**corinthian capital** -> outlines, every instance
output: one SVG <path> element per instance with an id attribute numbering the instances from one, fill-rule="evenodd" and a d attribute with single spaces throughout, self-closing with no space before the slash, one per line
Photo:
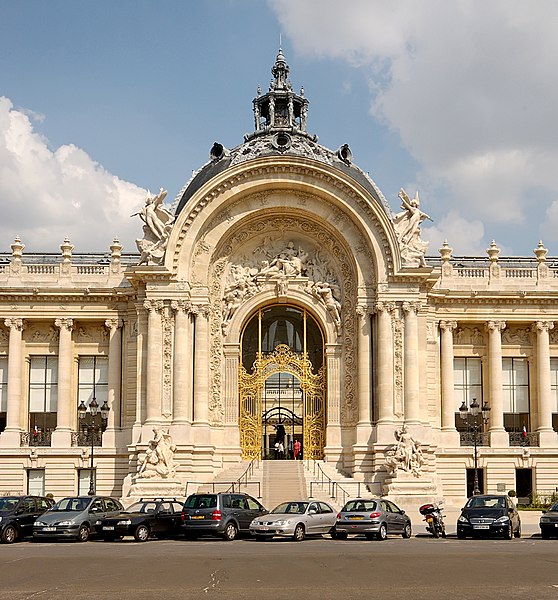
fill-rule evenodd
<path id="1" fill-rule="evenodd" d="M 554 322 L 552 321 L 542 321 L 540 320 L 535 322 L 532 326 L 532 330 L 536 333 L 540 333 L 544 331 L 549 331 L 553 329 L 554 327 Z"/>
<path id="2" fill-rule="evenodd" d="M 413 312 L 417 314 L 422 306 L 420 302 L 417 301 L 413 302 L 409 302 L 407 301 L 402 303 L 401 307 L 404 313 L 408 313 Z"/>
<path id="3" fill-rule="evenodd" d="M 441 330 L 452 332 L 457 328 L 457 321 L 451 320 L 442 320 L 439 322 L 439 326 Z"/>
<path id="4" fill-rule="evenodd" d="M 358 304 L 355 311 L 358 316 L 364 319 L 365 318 L 370 314 L 374 311 L 373 310 L 369 305 L 365 304 Z"/>
<path id="5" fill-rule="evenodd" d="M 21 332 L 25 327 L 25 323 L 24 319 L 20 318 L 8 318 L 4 320 L 4 325 L 10 329 L 14 329 Z"/>
<path id="6" fill-rule="evenodd" d="M 171 309 L 176 312 L 182 312 L 186 314 L 186 315 L 190 313 L 192 309 L 192 305 L 191 302 L 184 300 L 173 300 L 171 303 Z"/>
<path id="7" fill-rule="evenodd" d="M 164 306 L 164 302 L 161 300 L 144 300 L 143 306 L 147 311 L 152 312 L 152 311 L 160 313 L 163 310 Z"/>
<path id="8" fill-rule="evenodd" d="M 59 318 L 54 321 L 55 326 L 62 330 L 64 329 L 70 332 L 72 331 L 74 326 L 74 322 L 72 318 Z"/>
<path id="9" fill-rule="evenodd" d="M 486 329 L 490 332 L 496 331 L 500 332 L 504 330 L 506 327 L 506 322 L 502 320 L 491 320 L 486 323 Z"/>
<path id="10" fill-rule="evenodd" d="M 202 304 L 204 305 L 192 305 L 191 310 L 192 314 L 196 316 L 202 316 L 206 318 L 209 318 L 211 311 L 211 305 L 207 304 Z"/>
<path id="11" fill-rule="evenodd" d="M 115 330 L 121 327 L 122 327 L 123 324 L 121 320 L 116 318 L 111 318 L 113 319 L 107 319 L 104 324 L 107 329 L 111 330 Z"/>

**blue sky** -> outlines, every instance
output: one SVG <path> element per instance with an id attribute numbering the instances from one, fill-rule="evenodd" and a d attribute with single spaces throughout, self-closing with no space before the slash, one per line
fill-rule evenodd
<path id="1" fill-rule="evenodd" d="M 528 6 L 519 0 L 464 0 L 458 4 L 436 0 L 384 2 L 377 0 L 201 0 L 195 2 L 142 0 L 0 0 L 0 191 L 2 251 L 7 251 L 15 235 L 20 235 L 28 251 L 56 251 L 66 234 L 80 251 L 104 251 L 117 234 L 131 252 L 142 223 L 128 216 L 142 205 L 146 191 L 166 187 L 171 202 L 193 171 L 205 163 L 214 140 L 234 148 L 252 128 L 251 101 L 259 83 L 266 90 L 281 37 L 295 89 L 303 85 L 310 101 L 309 130 L 331 149 L 348 142 L 356 163 L 373 177 L 395 212 L 399 211 L 398 190 L 403 186 L 411 196 L 419 189 L 422 207 L 436 222 L 422 236 L 431 240 L 430 254 L 447 237 L 456 254 L 481 254 L 494 237 L 505 253 L 530 255 L 541 237 L 552 254 L 558 254 L 552 238 L 558 222 L 558 134 L 554 111 L 558 98 L 558 85 L 552 79 L 558 65 L 558 51 L 554 27 L 558 17 L 558 2 L 542 0 Z"/>

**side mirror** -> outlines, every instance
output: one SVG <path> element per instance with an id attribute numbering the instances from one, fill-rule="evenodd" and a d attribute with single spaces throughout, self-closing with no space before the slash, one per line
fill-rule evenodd
<path id="1" fill-rule="evenodd" d="M 548 511 L 545 509 L 544 508 L 541 512 L 543 513 L 541 514 L 544 514 Z"/>
<path id="2" fill-rule="evenodd" d="M 399 514 L 404 515 L 406 514 L 404 510 L 402 508 L 399 512 Z"/>

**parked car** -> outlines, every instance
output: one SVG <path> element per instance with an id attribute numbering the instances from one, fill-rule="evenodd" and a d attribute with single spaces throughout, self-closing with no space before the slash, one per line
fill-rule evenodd
<path id="1" fill-rule="evenodd" d="M 467 536 L 501 536 L 507 539 L 517 538 L 521 537 L 521 523 L 519 514 L 512 500 L 506 495 L 476 495 L 468 499 L 457 521 L 457 537 L 463 539 Z"/>
<path id="2" fill-rule="evenodd" d="M 74 539 L 80 542 L 87 541 L 94 527 L 104 518 L 117 514 L 124 510 L 120 502 L 113 498 L 101 496 L 80 496 L 63 498 L 55 504 L 35 521 L 33 528 L 33 540 L 61 538 Z"/>
<path id="3" fill-rule="evenodd" d="M 390 534 L 401 535 L 405 538 L 410 538 L 412 534 L 412 525 L 410 517 L 394 503 L 386 499 L 374 498 L 370 499 L 358 498 L 347 502 L 337 516 L 337 521 L 332 537 L 339 539 L 346 539 L 349 534 L 364 534 L 367 539 L 374 539 L 385 540 Z"/>
<path id="4" fill-rule="evenodd" d="M 267 513 L 266 509 L 256 500 L 247 494 L 239 493 L 196 493 L 188 497 L 183 505 L 182 516 L 182 528 L 186 536 L 192 539 L 202 535 L 212 535 L 220 537 L 227 541 L 235 540 L 238 533 L 248 533 L 251 521 L 256 517 Z"/>
<path id="5" fill-rule="evenodd" d="M 542 538 L 547 539 L 554 536 L 558 536 L 558 501 L 549 507 L 549 509 L 543 511 L 539 524 Z"/>
<path id="6" fill-rule="evenodd" d="M 38 496 L 12 496 L 0 497 L 0 541 L 4 543 L 12 543 L 24 537 L 32 535 L 33 529 L 33 525 L 36 519 L 54 504 L 54 500 L 46 497 Z"/>
<path id="7" fill-rule="evenodd" d="M 268 514 L 262 517 L 255 518 L 250 525 L 250 532 L 258 539 L 269 539 L 275 536 L 282 536 L 291 537 L 295 541 L 302 541 L 306 536 L 315 535 L 320 535 L 334 532 L 337 512 L 328 503 L 320 501 L 291 501 L 279 504 Z"/>
<path id="8" fill-rule="evenodd" d="M 177 502 L 175 498 L 161 498 L 143 499 L 132 505 L 124 511 L 116 515 L 101 519 L 95 527 L 98 534 L 106 541 L 112 541 L 127 536 L 133 536 L 137 542 L 146 542 L 152 534 L 160 537 L 176 535 L 181 532 L 181 524 L 182 502 Z"/>

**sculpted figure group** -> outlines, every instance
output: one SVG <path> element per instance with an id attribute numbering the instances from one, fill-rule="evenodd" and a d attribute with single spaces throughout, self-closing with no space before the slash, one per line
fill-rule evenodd
<path id="1" fill-rule="evenodd" d="M 167 194 L 167 192 L 161 188 L 158 194 L 155 196 L 148 195 L 145 201 L 145 206 L 138 212 L 130 216 L 139 215 L 144 223 L 143 229 L 144 239 L 136 239 L 136 244 L 141 254 L 139 264 L 147 264 L 151 263 L 158 264 L 162 262 L 169 235 L 174 221 L 174 216 L 163 205 L 163 201 Z"/>
<path id="2" fill-rule="evenodd" d="M 422 469 L 424 462 L 424 458 L 421 448 L 421 443 L 413 438 L 408 430 L 406 424 L 394 432 L 397 443 L 393 448 L 387 451 L 385 465 L 390 473 L 394 473 L 398 470 L 409 472 L 418 477 Z"/>
<path id="3" fill-rule="evenodd" d="M 421 239 L 421 233 L 420 224 L 425 220 L 433 221 L 428 215 L 420 210 L 420 204 L 418 191 L 412 200 L 402 188 L 399 193 L 399 197 L 402 202 L 401 208 L 404 209 L 395 215 L 394 220 L 394 227 L 400 243 L 402 258 L 409 264 L 417 263 L 421 266 L 426 266 L 424 256 L 429 244 Z"/>
<path id="4" fill-rule="evenodd" d="M 138 467 L 137 478 L 152 478 L 156 477 L 167 478 L 173 478 L 176 474 L 177 465 L 174 460 L 174 454 L 176 449 L 171 436 L 168 432 L 163 431 L 160 427 L 154 427 L 153 430 L 154 437 L 148 442 L 148 447 L 144 455 L 140 458 Z"/>

